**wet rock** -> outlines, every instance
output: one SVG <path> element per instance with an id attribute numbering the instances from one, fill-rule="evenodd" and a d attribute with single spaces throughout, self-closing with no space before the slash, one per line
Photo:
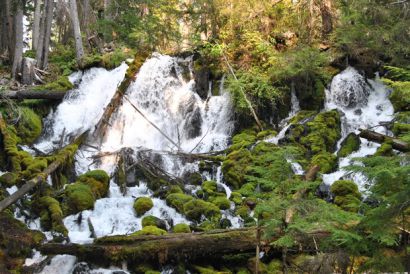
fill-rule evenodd
<path id="1" fill-rule="evenodd" d="M 196 85 L 196 92 L 202 99 L 206 99 L 208 95 L 209 85 L 210 76 L 211 74 L 210 69 L 205 67 L 199 66 L 194 71 L 194 77 Z"/>
<path id="2" fill-rule="evenodd" d="M 230 220 L 226 218 L 224 218 L 220 220 L 219 225 L 221 229 L 226 229 L 232 226 L 232 224 Z"/>
<path id="3" fill-rule="evenodd" d="M 86 262 L 78 262 L 74 267 L 72 274 L 87 274 L 91 273 L 91 270 L 89 266 Z"/>
<path id="4" fill-rule="evenodd" d="M 332 196 L 330 190 L 330 185 L 328 185 L 324 183 L 323 183 L 321 184 L 320 184 L 316 191 L 316 196 L 329 202 L 332 200 Z"/>
<path id="5" fill-rule="evenodd" d="M 201 135 L 201 128 L 203 120 L 202 119 L 201 113 L 199 108 L 195 106 L 193 106 L 194 108 L 191 112 L 187 112 L 185 116 L 186 118 L 184 125 L 184 133 L 185 131 L 187 137 L 191 139 L 197 137 Z"/>

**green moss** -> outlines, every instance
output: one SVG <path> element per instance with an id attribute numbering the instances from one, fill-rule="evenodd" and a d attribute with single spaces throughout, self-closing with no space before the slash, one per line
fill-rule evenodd
<path id="1" fill-rule="evenodd" d="M 268 273 L 282 273 L 282 269 L 283 269 L 281 261 L 277 259 L 273 259 L 267 266 L 267 269 Z"/>
<path id="2" fill-rule="evenodd" d="M 21 116 L 16 126 L 17 135 L 18 135 L 20 139 L 22 144 L 31 144 L 40 136 L 42 129 L 42 123 L 41 119 L 34 111 L 29 108 L 25 107 L 20 107 L 19 110 Z"/>
<path id="3" fill-rule="evenodd" d="M 16 184 L 18 180 L 19 177 L 14 173 L 13 173 L 7 172 L 9 173 L 6 173 L 1 176 L 0 177 L 0 184 L 7 187 L 10 187 Z"/>
<path id="4" fill-rule="evenodd" d="M 396 81 L 410 81 L 410 69 L 401 68 L 397 67 L 390 66 L 386 66 L 384 67 L 387 71 L 386 75 L 384 77 L 391 80 Z"/>
<path id="5" fill-rule="evenodd" d="M 132 233 L 131 236 L 135 236 L 150 235 L 158 235 L 156 236 L 162 235 L 166 235 L 167 233 L 168 232 L 155 226 L 147 226 L 142 229 L 142 230 Z"/>
<path id="6" fill-rule="evenodd" d="M 269 137 L 273 137 L 277 135 L 277 131 L 273 130 L 263 130 L 265 131 L 261 131 L 257 133 L 256 138 L 257 140 L 261 140 L 265 139 Z"/>
<path id="7" fill-rule="evenodd" d="M 330 189 L 335 196 L 334 200 L 335 204 L 339 206 L 343 209 L 347 211 L 353 212 L 357 212 L 359 208 L 361 201 L 360 202 L 361 195 L 356 184 L 352 181 L 344 180 L 340 180 L 333 183 Z"/>
<path id="8" fill-rule="evenodd" d="M 379 147 L 374 155 L 377 156 L 393 156 L 394 154 L 392 144 L 388 142 L 385 142 Z"/>
<path id="9" fill-rule="evenodd" d="M 68 232 L 63 223 L 63 219 L 64 215 L 59 202 L 55 199 L 49 196 L 44 196 L 39 199 L 39 207 L 43 210 L 40 214 L 41 217 L 40 220 L 43 227 L 61 233 L 65 236 L 67 236 Z"/>
<path id="10" fill-rule="evenodd" d="M 239 205 L 242 204 L 242 195 L 238 192 L 232 192 L 230 198 L 231 201 L 235 203 L 235 205 Z"/>
<path id="11" fill-rule="evenodd" d="M 135 200 L 133 208 L 134 206 L 135 211 L 137 214 L 137 216 L 141 216 L 151 209 L 154 206 L 152 201 L 151 198 L 147 197 L 140 197 Z"/>
<path id="12" fill-rule="evenodd" d="M 222 169 L 224 176 L 225 181 L 228 185 L 234 189 L 240 188 L 245 182 L 245 177 L 247 170 L 248 170 L 252 160 L 252 157 L 250 151 L 246 149 L 240 149 L 234 151 L 227 155 L 226 159 L 223 162 Z"/>
<path id="13" fill-rule="evenodd" d="M 336 144 L 340 137 L 340 114 L 335 110 L 331 110 L 333 111 L 323 112 L 316 115 L 314 119 L 306 124 L 308 129 L 308 133 L 300 139 L 301 144 L 302 144 L 314 154 L 324 151 L 333 152 Z"/>
<path id="14" fill-rule="evenodd" d="M 255 185 L 251 183 L 246 183 L 248 184 L 244 184 L 237 192 L 243 196 L 247 197 L 250 196 L 254 195 L 255 191 Z"/>
<path id="15" fill-rule="evenodd" d="M 291 118 L 289 122 L 293 124 L 296 124 L 306 120 L 309 118 L 310 118 L 317 114 L 317 112 L 315 111 L 300 110 L 294 117 Z"/>
<path id="16" fill-rule="evenodd" d="M 333 171 L 337 168 L 337 158 L 334 154 L 326 152 L 323 152 L 316 155 L 312 157 L 311 164 L 312 166 L 317 165 L 320 167 L 320 172 L 323 173 L 329 173 Z"/>
<path id="17" fill-rule="evenodd" d="M 173 232 L 176 233 L 191 233 L 191 229 L 190 229 L 189 225 L 181 223 L 182 224 L 176 224 L 172 229 Z"/>
<path id="18" fill-rule="evenodd" d="M 199 172 L 195 172 L 190 174 L 189 175 L 187 179 L 187 183 L 189 184 L 196 185 L 201 185 L 202 183 L 202 177 L 200 173 Z"/>
<path id="19" fill-rule="evenodd" d="M 78 181 L 79 181 L 85 184 L 89 185 L 94 195 L 97 199 L 99 198 L 106 197 L 108 193 L 109 187 L 109 181 L 110 179 L 108 175 L 105 171 L 101 170 L 94 170 L 86 173 L 78 177 Z"/>
<path id="20" fill-rule="evenodd" d="M 384 83 L 390 86 L 393 90 L 389 98 L 396 112 L 401 111 L 406 111 L 410 110 L 410 81 L 394 81 L 387 79 L 383 79 Z"/>
<path id="21" fill-rule="evenodd" d="M 340 149 L 337 154 L 339 158 L 340 157 L 345 157 L 352 153 L 356 151 L 360 148 L 361 142 L 359 136 L 353 133 L 351 133 L 342 141 Z"/>
<path id="22" fill-rule="evenodd" d="M 182 188 L 176 185 L 173 185 L 169 188 L 168 193 L 168 194 L 177 193 L 183 193 L 183 190 L 181 189 Z"/>
<path id="23" fill-rule="evenodd" d="M 217 183 L 214 181 L 205 181 L 202 185 L 202 187 L 201 185 L 203 191 L 209 195 L 211 195 L 217 191 Z"/>
<path id="24" fill-rule="evenodd" d="M 248 217 L 250 212 L 249 208 L 246 206 L 240 206 L 236 208 L 235 213 L 237 215 L 244 219 Z"/>
<path id="25" fill-rule="evenodd" d="M 73 84 L 70 82 L 67 76 L 59 76 L 55 81 L 48 83 L 47 84 L 35 87 L 35 90 L 39 90 L 58 91 L 66 91 L 70 90 L 74 88 Z"/>
<path id="26" fill-rule="evenodd" d="M 216 197 L 212 199 L 211 198 L 211 202 L 219 208 L 219 209 L 224 210 L 229 209 L 230 207 L 230 201 L 225 197 Z"/>
<path id="27" fill-rule="evenodd" d="M 167 196 L 166 201 L 167 205 L 172 207 L 176 209 L 178 212 L 183 213 L 184 211 L 184 205 L 190 201 L 194 198 L 190 196 L 185 194 L 179 193 L 174 193 Z"/>
<path id="28" fill-rule="evenodd" d="M 83 178 L 92 178 L 103 183 L 104 185 L 108 185 L 109 184 L 110 178 L 108 174 L 103 170 L 91 170 L 93 171 L 88 171 L 88 172 L 78 177 L 80 178 L 78 178 L 81 182 Z"/>
<path id="29" fill-rule="evenodd" d="M 231 151 L 238 150 L 242 148 L 245 148 L 250 146 L 256 142 L 256 133 L 254 130 L 250 129 L 242 131 L 240 134 L 235 135 L 232 139 L 232 144 L 230 148 L 227 150 Z"/>
<path id="30" fill-rule="evenodd" d="M 197 221 L 200 221 L 202 216 L 209 218 L 215 217 L 216 218 L 220 218 L 221 214 L 219 208 L 213 204 L 202 200 L 196 199 L 195 199 L 186 203 L 183 208 L 184 208 L 184 213 L 189 219 Z"/>
<path id="31" fill-rule="evenodd" d="M 92 209 L 95 202 L 95 198 L 90 186 L 86 184 L 79 182 L 71 184 L 66 187 L 64 192 L 65 196 L 65 207 L 63 207 L 68 214 L 74 214 L 84 210 Z"/>

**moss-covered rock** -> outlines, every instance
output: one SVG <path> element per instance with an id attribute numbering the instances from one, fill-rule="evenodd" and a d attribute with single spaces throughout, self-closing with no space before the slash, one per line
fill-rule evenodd
<path id="1" fill-rule="evenodd" d="M 246 173 L 250 166 L 252 159 L 251 152 L 243 147 L 242 149 L 236 150 L 227 155 L 226 160 L 223 161 L 222 169 L 226 183 L 234 189 L 238 189 L 245 183 L 245 179 Z"/>
<path id="2" fill-rule="evenodd" d="M 377 156 L 393 156 L 394 154 L 392 144 L 388 142 L 385 142 L 379 147 L 374 155 Z"/>
<path id="3" fill-rule="evenodd" d="M 396 112 L 403 111 L 409 111 L 410 109 L 410 81 L 395 81 L 388 79 L 383 79 L 384 83 L 390 86 L 393 90 L 389 98 Z"/>
<path id="4" fill-rule="evenodd" d="M 342 141 L 341 146 L 337 154 L 338 157 L 345 157 L 352 153 L 356 151 L 360 148 L 361 143 L 360 138 L 359 136 L 353 133 L 351 133 Z"/>
<path id="5" fill-rule="evenodd" d="M 32 109 L 25 107 L 20 107 L 19 110 L 21 116 L 16 125 L 17 134 L 20 139 L 22 144 L 32 144 L 40 135 L 42 131 L 42 123 L 41 119 Z"/>
<path id="6" fill-rule="evenodd" d="M 176 233 L 191 233 L 191 229 L 190 229 L 189 225 L 181 223 L 182 224 L 176 224 L 172 229 L 173 232 Z"/>
<path id="7" fill-rule="evenodd" d="M 183 208 L 184 208 L 184 213 L 189 219 L 197 221 L 200 221 L 202 216 L 204 216 L 208 218 L 214 218 L 219 219 L 221 215 L 219 208 L 213 204 L 212 203 L 197 199 L 195 199 L 186 203 Z"/>
<path id="8" fill-rule="evenodd" d="M 86 184 L 89 185 L 93 193 L 97 199 L 99 198 L 106 197 L 108 193 L 109 187 L 109 181 L 110 179 L 108 175 L 105 171 L 101 170 L 94 170 L 86 173 L 78 177 L 78 181 Z"/>
<path id="9" fill-rule="evenodd" d="M 166 222 L 163 220 L 157 217 L 150 215 L 149 216 L 145 216 L 142 220 L 142 227 L 151 226 L 155 226 L 164 230 L 168 229 L 167 228 Z"/>
<path id="10" fill-rule="evenodd" d="M 334 154 L 326 152 L 322 152 L 312 157 L 311 164 L 312 166 L 317 165 L 320 167 L 320 172 L 323 173 L 329 173 L 333 171 L 337 168 L 337 158 Z"/>
<path id="11" fill-rule="evenodd" d="M 229 209 L 230 207 L 230 201 L 225 197 L 215 197 L 216 198 L 212 198 L 210 201 L 220 209 L 223 210 Z"/>
<path id="12" fill-rule="evenodd" d="M 256 186 L 254 184 L 250 183 L 247 183 L 243 185 L 237 192 L 243 196 L 247 197 L 250 196 L 254 195 Z"/>
<path id="13" fill-rule="evenodd" d="M 232 192 L 230 198 L 231 201 L 234 202 L 235 205 L 240 205 L 242 202 L 242 195 L 238 192 Z"/>
<path id="14" fill-rule="evenodd" d="M 10 187 L 16 184 L 19 178 L 17 174 L 15 173 L 8 172 L 0 176 L 0 184 L 6 187 Z"/>
<path id="15" fill-rule="evenodd" d="M 136 199 L 133 206 L 137 216 L 141 216 L 143 215 L 153 207 L 154 205 L 150 197 L 141 197 Z"/>
<path id="16" fill-rule="evenodd" d="M 213 195 L 217 190 L 217 183 L 214 181 L 205 181 L 202 185 L 201 187 L 203 191 L 209 195 Z"/>
<path id="17" fill-rule="evenodd" d="M 162 235 L 166 235 L 167 233 L 168 232 L 155 226 L 145 226 L 147 227 L 143 227 L 143 229 L 139 231 L 132 233 L 131 236 L 135 236 L 150 235 L 158 235 L 156 236 Z"/>
<path id="18" fill-rule="evenodd" d="M 67 76 L 59 76 L 55 81 L 47 83 L 47 84 L 35 87 L 36 90 L 40 90 L 57 91 L 66 91 L 70 90 L 74 88 L 73 84 L 70 82 Z"/>
<path id="19" fill-rule="evenodd" d="M 65 206 L 63 205 L 64 211 L 68 211 L 66 215 L 70 214 L 74 214 L 84 210 L 93 209 L 95 201 L 95 197 L 92 191 L 90 186 L 81 182 L 77 182 L 72 184 L 71 184 L 66 187 L 64 193 L 65 198 L 64 202 Z"/>
<path id="20" fill-rule="evenodd" d="M 257 133 L 256 138 L 257 140 L 261 140 L 265 139 L 269 137 L 273 137 L 277 135 L 277 131 L 273 130 L 263 130 L 265 131 L 261 131 Z"/>
<path id="21" fill-rule="evenodd" d="M 197 185 L 201 185 L 202 183 L 202 177 L 200 173 L 198 172 L 191 172 L 193 173 L 189 173 L 186 177 L 185 175 L 185 180 L 187 184 Z"/>
<path id="22" fill-rule="evenodd" d="M 182 193 L 173 193 L 167 196 L 166 201 L 167 205 L 172 207 L 176 209 L 178 212 L 183 213 L 184 211 L 184 205 L 190 201 L 194 198 L 190 196 Z"/>
<path id="23" fill-rule="evenodd" d="M 361 195 L 357 186 L 353 181 L 345 180 L 340 180 L 333 183 L 330 189 L 330 191 L 334 194 L 335 198 L 334 197 L 334 202 L 343 209 L 347 211 L 353 212 L 357 212 L 359 208 L 361 201 Z"/>

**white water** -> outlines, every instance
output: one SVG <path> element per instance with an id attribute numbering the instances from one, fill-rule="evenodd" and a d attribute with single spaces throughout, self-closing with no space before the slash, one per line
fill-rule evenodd
<path id="1" fill-rule="evenodd" d="M 389 134 L 389 132 L 384 126 L 380 126 L 381 122 L 392 121 L 394 112 L 393 107 L 388 98 L 389 90 L 381 83 L 377 80 L 367 80 L 353 68 L 351 66 L 333 78 L 329 91 L 326 90 L 326 99 L 325 110 L 338 109 L 342 114 L 341 123 L 342 133 L 342 137 L 338 144 L 338 148 L 345 137 L 352 132 L 358 134 L 360 129 L 369 129 L 384 134 Z M 329 184 L 344 177 L 354 180 L 358 185 L 361 190 L 364 190 L 364 185 L 366 181 L 360 174 L 349 174 L 343 169 L 351 164 L 353 159 L 359 157 L 364 157 L 375 153 L 379 145 L 361 138 L 361 145 L 359 150 L 346 157 L 339 160 L 339 167 L 337 171 L 330 174 L 324 174 L 323 179 L 324 183 Z"/>
<path id="2" fill-rule="evenodd" d="M 90 129 L 97 123 L 120 83 L 124 77 L 127 67 L 126 63 L 111 71 L 101 68 L 93 68 L 85 72 L 84 74 L 78 73 L 73 74 L 69 79 L 73 82 L 79 82 L 79 77 L 81 77 L 81 81 L 76 89 L 70 91 L 67 95 L 63 102 L 59 105 L 54 113 L 50 113 L 45 122 L 48 131 L 36 146 L 40 151 L 49 152 L 56 148 L 59 144 L 62 137 L 64 137 L 63 144 L 67 144 L 71 138 L 77 136 Z"/>

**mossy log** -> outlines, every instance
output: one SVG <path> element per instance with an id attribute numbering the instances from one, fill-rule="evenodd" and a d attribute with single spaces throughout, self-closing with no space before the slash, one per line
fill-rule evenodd
<path id="1" fill-rule="evenodd" d="M 36 186 L 41 183 L 46 181 L 48 176 L 54 172 L 67 161 L 71 158 L 76 151 L 76 149 L 71 149 L 72 145 L 76 145 L 77 148 L 81 143 L 84 138 L 86 133 L 84 133 L 73 142 L 73 144 L 68 145 L 55 155 L 53 162 L 46 167 L 42 172 L 38 174 L 33 178 L 25 183 L 21 188 L 11 195 L 0 201 L 0 213 L 9 206 L 13 204 Z"/>
<path id="2" fill-rule="evenodd" d="M 61 91 L 41 90 L 42 91 L 36 90 L 32 90 L 29 89 L 25 90 L 17 90 L 15 91 L 11 90 L 5 91 L 0 93 L 0 98 L 15 99 L 19 100 L 28 99 L 37 99 L 58 100 L 62 100 L 66 94 L 66 91 Z"/>
<path id="3" fill-rule="evenodd" d="M 104 237 L 96 240 L 94 244 L 79 245 L 77 244 L 68 244 L 46 243 L 39 248 L 42 254 L 50 255 L 61 254 L 68 254 L 77 256 L 81 260 L 91 261 L 97 263 L 115 262 L 128 261 L 133 263 L 148 262 L 154 262 L 162 264 L 183 260 L 194 260 L 196 259 L 218 257 L 222 254 L 230 254 L 255 250 L 257 241 L 256 236 L 256 228 L 244 228 L 246 229 L 224 230 L 218 230 L 209 232 L 197 233 L 180 233 L 157 236 L 148 235 L 140 236 L 114 236 Z"/>
<path id="4" fill-rule="evenodd" d="M 409 152 L 410 150 L 410 144 L 401 140 L 384 135 L 370 130 L 361 130 L 359 136 L 368 140 L 371 141 L 378 143 L 391 142 L 392 148 L 402 152 Z"/>

